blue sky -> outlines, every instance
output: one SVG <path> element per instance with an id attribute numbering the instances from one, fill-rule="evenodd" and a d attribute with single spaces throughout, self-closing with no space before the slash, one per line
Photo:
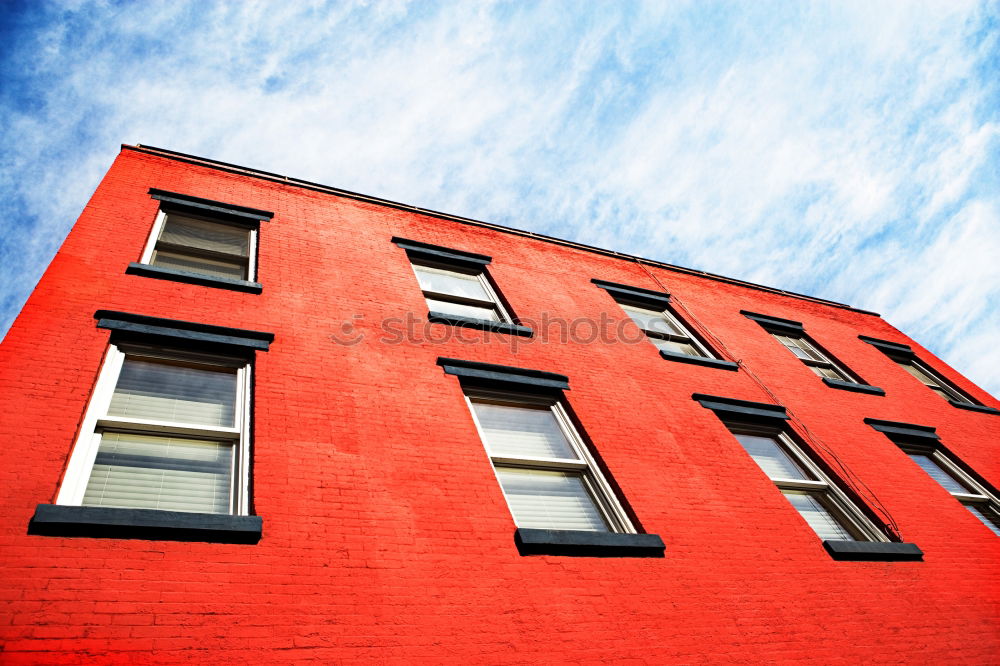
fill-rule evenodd
<path id="1" fill-rule="evenodd" d="M 1000 396 L 1000 11 L 998 2 L 556 2 L 90 2 L 6 2 L 0 21 L 0 276 L 0 332 L 5 332 L 122 143 L 145 143 L 236 163 L 832 299 L 876 311 L 991 392 Z"/>

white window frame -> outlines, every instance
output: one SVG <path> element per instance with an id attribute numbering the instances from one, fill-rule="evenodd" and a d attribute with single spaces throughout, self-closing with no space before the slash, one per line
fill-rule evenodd
<path id="1" fill-rule="evenodd" d="M 889 542 L 888 538 L 837 485 L 783 429 L 754 424 L 735 422 L 725 422 L 726 426 L 734 436 L 738 434 L 754 435 L 774 439 L 783 450 L 809 475 L 813 476 L 815 480 L 772 478 L 761 469 L 761 473 L 772 482 L 780 491 L 787 490 L 805 491 L 815 496 L 836 521 L 859 542 Z M 759 465 L 751 458 L 751 462 L 760 469 Z M 789 509 L 798 513 L 790 504 Z"/>
<path id="2" fill-rule="evenodd" d="M 947 474 L 970 491 L 965 493 L 952 492 L 945 488 L 928 474 L 933 482 L 951 495 L 970 511 L 973 506 L 985 508 L 989 512 L 1000 519 L 1000 499 L 965 471 L 940 448 L 933 446 L 897 441 L 896 443 L 907 456 L 914 455 L 923 455 L 928 457 L 934 462 Z M 996 530 L 1000 530 L 1000 522 L 994 521 Z M 975 516 L 979 521 L 984 520 L 979 516 Z"/>
<path id="3" fill-rule="evenodd" d="M 493 310 L 498 316 L 498 322 L 513 324 L 513 320 L 510 314 L 504 307 L 497 293 L 493 288 L 487 276 L 485 266 L 480 270 L 456 266 L 445 262 L 437 262 L 411 258 L 411 266 L 425 299 L 431 299 L 461 305 L 468 305 Z M 457 274 L 476 277 L 490 299 L 486 301 L 478 299 L 465 297 L 422 289 L 416 269 L 419 267 L 439 272 Z M 429 301 L 427 306 L 431 308 Z"/>
<path id="4" fill-rule="evenodd" d="M 940 374 L 914 357 L 889 356 L 893 361 L 900 365 L 906 374 L 926 387 L 943 399 L 966 404 L 977 404 L 954 387 Z M 904 366 L 912 366 L 933 380 L 936 384 L 927 384 L 911 374 Z M 949 397 L 942 396 L 933 389 L 938 389 Z"/>
<path id="5" fill-rule="evenodd" d="M 199 220 L 247 230 L 250 236 L 247 260 L 247 274 L 244 280 L 252 282 L 256 280 L 257 237 L 259 229 L 251 226 L 236 224 L 207 215 L 197 213 L 179 212 L 177 214 Z M 171 211 L 161 207 L 157 214 L 150 234 L 140 259 L 140 263 L 152 266 L 152 257 L 158 243 L 166 221 Z M 209 279 L 217 277 L 209 274 L 203 274 Z"/>
<path id="6" fill-rule="evenodd" d="M 81 506 L 104 431 L 119 431 L 155 435 L 159 434 L 185 436 L 216 441 L 231 441 L 234 447 L 232 477 L 233 482 L 230 515 L 249 515 L 249 452 L 251 369 L 247 359 L 185 352 L 148 345 L 111 343 L 90 398 L 79 435 L 75 443 L 56 501 L 60 505 Z M 187 362 L 233 368 L 237 371 L 234 427 L 215 427 L 197 424 L 111 416 L 107 414 L 126 356 Z"/>
<path id="7" fill-rule="evenodd" d="M 806 334 L 795 334 L 776 331 L 768 331 L 773 337 L 797 359 L 807 366 L 828 369 L 834 371 L 839 375 L 838 380 L 856 384 L 861 382 L 844 367 L 834 361 L 826 354 L 819 349 Z M 798 356 L 780 339 L 782 337 L 795 341 L 797 347 L 809 355 L 813 355 L 817 358 L 802 359 Z"/>
<path id="8" fill-rule="evenodd" d="M 553 397 L 515 392 L 466 389 L 465 400 L 504 498 L 513 519 L 517 522 L 497 473 L 497 467 L 515 468 L 579 473 L 595 507 L 604 519 L 611 533 L 635 534 L 636 530 L 612 488 L 603 475 L 585 443 L 577 431 L 559 399 Z M 515 458 L 490 455 L 486 436 L 473 406 L 473 402 L 507 405 L 517 407 L 549 407 L 553 414 L 559 427 L 579 459 L 549 458 Z"/>
<path id="9" fill-rule="evenodd" d="M 635 301 L 615 299 L 626 315 L 630 314 L 626 308 L 631 308 L 656 314 L 682 333 L 682 335 L 671 334 L 660 331 L 647 329 L 639 326 L 641 331 L 649 338 L 653 338 L 691 345 L 698 353 L 696 357 L 700 357 L 719 360 L 717 356 L 712 353 L 703 343 L 695 337 L 679 318 L 667 309 L 662 309 Z M 638 322 L 632 320 L 638 327 Z M 675 352 L 687 356 L 681 352 Z"/>

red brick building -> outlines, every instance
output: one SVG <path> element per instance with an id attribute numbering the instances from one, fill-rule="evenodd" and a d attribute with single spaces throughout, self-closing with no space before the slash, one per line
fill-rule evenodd
<path id="1" fill-rule="evenodd" d="M 875 314 L 831 302 L 165 150 L 124 146 L 0 347 L 2 572 L 4 663 L 372 663 L 997 663 L 998 636 L 1000 403 Z"/>

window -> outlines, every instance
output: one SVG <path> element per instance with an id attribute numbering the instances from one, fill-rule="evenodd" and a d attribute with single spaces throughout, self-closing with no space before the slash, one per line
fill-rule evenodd
<path id="1" fill-rule="evenodd" d="M 607 291 L 615 301 L 647 337 L 659 349 L 661 357 L 670 360 L 732 370 L 739 369 L 736 363 L 718 358 L 703 341 L 698 339 L 671 309 L 669 294 L 596 279 L 591 282 Z"/>
<path id="2" fill-rule="evenodd" d="M 439 264 L 413 262 L 413 268 L 428 305 L 431 312 L 473 319 L 510 323 L 511 319 L 500 303 L 482 270 L 460 269 Z"/>
<path id="3" fill-rule="evenodd" d="M 951 454 L 943 449 L 940 440 L 933 427 L 868 418 L 864 422 L 885 435 L 898 446 L 926 473 L 961 503 L 979 520 L 1000 537 L 1000 501 L 995 493 L 989 489 L 985 483 L 980 481 Z"/>
<path id="4" fill-rule="evenodd" d="M 667 310 L 659 310 L 618 301 L 620 306 L 646 335 L 655 346 L 666 352 L 704 358 L 714 358 L 701 343 L 692 336 L 678 319 Z"/>
<path id="5" fill-rule="evenodd" d="M 89 405 L 82 435 L 76 445 L 59 498 L 58 504 L 131 509 L 143 509 L 206 514 L 246 514 L 248 510 L 248 441 L 250 369 L 245 358 L 203 354 L 135 343 L 117 343 L 110 348 Z"/>
<path id="6" fill-rule="evenodd" d="M 942 378 L 914 358 L 896 357 L 892 359 L 903 369 L 922 383 L 939 396 L 948 401 L 969 404 L 973 404 L 968 398 L 952 387 Z"/>
<path id="7" fill-rule="evenodd" d="M 391 240 L 406 252 L 429 309 L 428 319 L 434 322 L 527 337 L 534 335 L 532 329 L 519 325 L 494 288 L 486 271 L 486 266 L 492 261 L 490 257 L 395 237 Z"/>
<path id="8" fill-rule="evenodd" d="M 558 400 L 550 397 L 473 391 L 466 394 L 470 409 L 516 524 L 520 528 L 631 533 L 635 531 Z"/>
<path id="9" fill-rule="evenodd" d="M 772 336 L 777 340 L 816 374 L 820 377 L 849 382 L 855 381 L 850 375 L 821 352 L 804 336 L 795 336 L 783 333 L 771 332 Z"/>
<path id="10" fill-rule="evenodd" d="M 139 262 L 131 262 L 125 270 L 129 274 L 251 293 L 261 293 L 262 285 L 255 281 L 257 248 L 260 224 L 272 218 L 271 212 L 151 188 L 148 193 L 161 204 Z"/>
<path id="11" fill-rule="evenodd" d="M 815 374 L 822 379 L 823 383 L 830 387 L 854 392 L 885 396 L 885 391 L 881 388 L 864 383 L 859 377 L 837 361 L 806 335 L 803 325 L 799 322 L 741 310 L 741 314 L 757 323 Z"/>
<path id="12" fill-rule="evenodd" d="M 737 424 L 726 424 L 746 452 L 777 487 L 793 507 L 821 539 L 836 541 L 886 541 L 885 535 L 865 517 L 850 500 L 822 471 L 786 433 L 767 427 Z"/>
<path id="13" fill-rule="evenodd" d="M 954 406 L 967 410 L 995 414 L 1000 414 L 1000 410 L 985 405 L 975 400 L 947 380 L 940 374 L 918 359 L 912 348 L 907 345 L 874 338 L 868 336 L 858 335 L 859 339 L 875 347 L 887 356 L 901 368 L 937 395 Z"/>
<path id="14" fill-rule="evenodd" d="M 1000 536 L 1000 501 L 964 471 L 940 449 L 936 450 L 904 444 L 900 444 L 906 454 L 934 480 L 960 502 L 979 520 L 998 536 Z"/>
<path id="15" fill-rule="evenodd" d="M 142 258 L 142 263 L 160 268 L 234 280 L 249 281 L 253 279 L 256 236 L 256 231 L 245 226 L 230 224 L 204 216 L 161 209 L 157 217 L 151 237 Z"/>

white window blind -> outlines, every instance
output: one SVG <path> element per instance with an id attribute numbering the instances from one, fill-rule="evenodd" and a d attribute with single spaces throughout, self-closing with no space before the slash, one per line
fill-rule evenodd
<path id="1" fill-rule="evenodd" d="M 578 459 L 576 454 L 560 428 L 551 410 L 547 407 L 530 408 L 496 404 L 475 403 L 475 408 L 488 450 L 492 456 L 519 458 L 551 458 Z"/>
<path id="2" fill-rule="evenodd" d="M 608 526 L 598 511 L 580 475 L 554 471 L 497 467 L 497 474 L 518 527 L 571 530 L 598 531 L 608 531 Z"/>
<path id="3" fill-rule="evenodd" d="M 774 438 L 743 434 L 737 434 L 736 438 L 751 457 L 771 479 L 795 479 L 804 480 L 810 478 L 802 469 L 780 445 Z"/>
<path id="4" fill-rule="evenodd" d="M 786 490 L 782 493 L 822 540 L 857 540 L 832 515 L 814 494 Z"/>
<path id="5" fill-rule="evenodd" d="M 128 357 L 124 362 L 108 411 L 109 415 L 124 417 L 225 427 L 232 427 L 234 423 L 236 392 L 236 370 L 226 368 L 210 369 Z"/>
<path id="6" fill-rule="evenodd" d="M 114 432 L 104 432 L 101 437 L 101 442 L 82 504 L 90 506 L 155 509 L 186 512 L 231 513 L 233 451 L 235 447 L 230 443 Z"/>
<path id="7" fill-rule="evenodd" d="M 928 455 L 913 453 L 908 454 L 914 462 L 924 470 L 929 476 L 943 487 L 950 493 L 958 493 L 963 494 L 971 492 L 971 491 L 950 475 Z"/>

